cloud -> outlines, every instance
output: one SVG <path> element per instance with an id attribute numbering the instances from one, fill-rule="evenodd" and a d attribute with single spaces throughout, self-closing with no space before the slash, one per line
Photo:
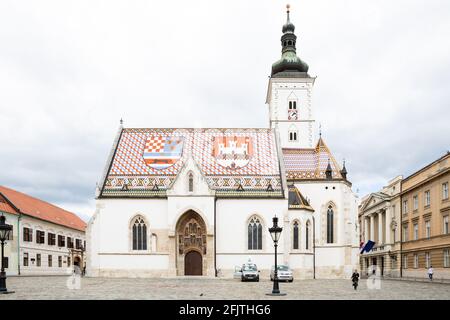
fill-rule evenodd
<path id="1" fill-rule="evenodd" d="M 280 57 L 281 27 L 285 20 L 284 1 L 197 1 L 192 2 L 120 1 L 34 2 L 1 1 L 0 7 L 0 144 L 2 149 L 0 183 L 55 203 L 64 205 L 86 216 L 93 214 L 95 185 L 101 175 L 121 117 L 127 127 L 263 127 L 268 125 L 267 108 L 264 104 L 271 64 Z M 407 175 L 442 155 L 449 147 L 450 44 L 446 39 L 450 38 L 450 3 L 443 1 L 309 1 L 292 2 L 291 19 L 296 26 L 299 56 L 310 65 L 310 74 L 317 76 L 313 97 L 314 116 L 322 125 L 324 138 L 339 161 L 346 159 L 350 179 L 361 194 L 376 190 L 397 174 Z"/>

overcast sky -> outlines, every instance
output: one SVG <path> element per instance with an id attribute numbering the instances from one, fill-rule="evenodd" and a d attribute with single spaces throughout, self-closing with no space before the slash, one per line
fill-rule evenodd
<path id="1" fill-rule="evenodd" d="M 281 28 L 285 21 L 285 1 L 276 0 L 152 1 L 15 1 L 2 0 L 0 8 L 0 184 L 10 187 L 54 203 L 79 214 L 86 219 L 93 214 L 95 186 L 101 175 L 121 117 L 126 127 L 263 127 L 269 124 L 265 98 L 271 66 L 281 55 Z M 368 1 L 303 0 L 291 2 L 291 20 L 296 26 L 298 55 L 309 64 L 309 75 L 317 76 L 313 94 L 313 111 L 317 122 L 322 124 L 323 137 L 339 162 L 345 157 L 353 188 L 360 196 L 380 188 L 396 175 L 407 175 L 443 155 L 450 147 L 450 1 L 424 0 Z"/>

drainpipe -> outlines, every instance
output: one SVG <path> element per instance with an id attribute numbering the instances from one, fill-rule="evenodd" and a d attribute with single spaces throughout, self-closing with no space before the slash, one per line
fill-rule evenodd
<path id="1" fill-rule="evenodd" d="M 315 218 L 316 217 L 312 216 L 313 224 L 313 279 L 316 279 L 315 264 Z"/>
<path id="2" fill-rule="evenodd" d="M 400 278 L 402 278 L 403 264 L 402 246 L 403 242 L 403 227 L 402 223 L 403 217 L 403 211 L 402 196 L 400 199 L 400 231 L 399 229 L 400 235 L 400 262 L 399 260 L 400 266 Z M 395 243 L 394 244 L 395 246 Z"/>
<path id="3" fill-rule="evenodd" d="M 18 275 L 20 275 L 20 260 L 21 262 L 20 255 L 20 225 L 21 215 L 20 211 L 18 217 L 17 222 L 18 220 L 17 226 L 18 230 L 17 234 L 17 252 L 18 258 L 17 259 L 18 265 Z"/>
<path id="4" fill-rule="evenodd" d="M 218 275 L 217 268 L 217 262 L 216 245 L 216 241 L 217 237 L 216 230 L 216 205 L 217 199 L 215 196 L 214 203 L 214 261 L 215 277 L 219 276 Z"/>

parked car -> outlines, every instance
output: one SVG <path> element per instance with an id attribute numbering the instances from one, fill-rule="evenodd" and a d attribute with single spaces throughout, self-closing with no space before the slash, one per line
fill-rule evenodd
<path id="1" fill-rule="evenodd" d="M 251 263 L 247 263 L 242 266 L 241 273 L 241 281 L 255 281 L 259 282 L 259 272 L 260 272 L 257 268 L 256 264 Z"/>
<path id="2" fill-rule="evenodd" d="M 293 274 L 291 269 L 286 265 L 278 265 L 277 268 L 277 276 L 279 281 L 286 281 L 293 282 Z M 273 281 L 274 280 L 275 268 L 276 267 L 272 266 L 270 276 L 271 281 Z"/>

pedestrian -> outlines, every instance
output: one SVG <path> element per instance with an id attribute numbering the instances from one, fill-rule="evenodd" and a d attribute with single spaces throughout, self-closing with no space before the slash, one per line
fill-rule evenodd
<path id="1" fill-rule="evenodd" d="M 431 282 L 433 279 L 433 271 L 434 273 L 433 268 L 431 265 L 430 268 L 428 270 L 428 275 Z"/>
<path id="2" fill-rule="evenodd" d="M 357 289 L 359 278 L 359 274 L 356 269 L 355 269 L 351 277 L 353 288 L 354 286 L 354 290 L 358 290 Z"/>

